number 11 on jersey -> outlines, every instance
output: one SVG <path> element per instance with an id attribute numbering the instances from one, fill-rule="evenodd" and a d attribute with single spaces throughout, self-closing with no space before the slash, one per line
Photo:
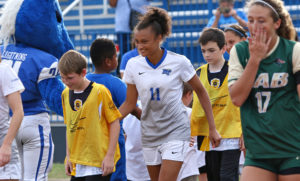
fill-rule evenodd
<path id="1" fill-rule="evenodd" d="M 159 88 L 150 88 L 151 96 L 151 100 L 161 101 L 160 100 Z"/>

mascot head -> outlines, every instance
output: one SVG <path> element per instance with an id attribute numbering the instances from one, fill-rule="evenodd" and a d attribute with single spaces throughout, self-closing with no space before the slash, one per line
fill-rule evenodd
<path id="1" fill-rule="evenodd" d="M 15 44 L 21 43 L 31 47 L 36 48 L 42 50 L 51 54 L 59 59 L 62 55 L 62 54 L 71 49 L 73 49 L 73 45 L 69 37 L 64 25 L 61 10 L 59 4 L 57 0 L 8 0 L 5 5 L 3 9 L 3 13 L 0 20 L 1 29 L 0 30 L 0 39 L 3 40 L 5 46 L 11 39 Z"/>

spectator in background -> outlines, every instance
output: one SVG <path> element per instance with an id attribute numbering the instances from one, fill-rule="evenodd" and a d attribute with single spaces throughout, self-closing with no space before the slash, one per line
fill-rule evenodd
<path id="1" fill-rule="evenodd" d="M 120 53 L 118 61 L 119 62 L 117 70 L 117 74 L 119 74 L 120 57 L 125 53 L 131 49 L 130 44 L 131 40 L 130 35 L 131 37 L 131 30 L 129 26 L 130 14 L 130 9 L 133 9 L 140 12 L 144 14 L 146 10 L 146 7 L 149 6 L 149 0 L 109 0 L 109 2 L 110 6 L 116 8 L 115 11 L 115 31 L 117 35 L 117 42 L 119 45 L 120 49 Z"/>
<path id="2" fill-rule="evenodd" d="M 208 27 L 218 28 L 223 30 L 228 26 L 234 24 L 238 24 L 243 27 L 246 28 L 247 26 L 247 19 L 246 15 L 243 11 L 235 10 L 234 7 L 234 0 L 219 0 L 219 6 L 216 11 L 214 16 L 209 19 L 207 26 Z"/>
<path id="3" fill-rule="evenodd" d="M 241 27 L 242 26 L 236 25 L 231 25 L 227 27 L 226 27 L 224 31 L 225 38 L 226 42 L 226 50 L 230 55 L 230 51 L 235 44 L 239 42 L 247 40 L 247 34 L 246 30 Z"/>

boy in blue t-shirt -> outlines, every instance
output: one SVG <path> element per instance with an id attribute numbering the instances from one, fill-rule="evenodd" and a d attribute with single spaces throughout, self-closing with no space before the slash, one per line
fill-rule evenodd
<path id="1" fill-rule="evenodd" d="M 114 104 L 119 108 L 126 99 L 126 90 L 127 88 L 125 83 L 120 79 L 110 74 L 110 72 L 116 69 L 118 65 L 116 50 L 114 43 L 111 40 L 103 38 L 97 38 L 92 44 L 90 50 L 90 56 L 95 67 L 95 72 L 87 75 L 86 78 L 97 83 L 105 85 L 111 93 Z M 111 181 L 127 181 L 126 172 L 126 166 L 125 159 L 126 161 L 125 152 L 125 140 L 122 126 L 123 122 L 121 119 L 120 124 L 121 129 L 120 130 L 119 141 L 118 139 L 120 149 L 121 157 L 116 166 L 116 170 L 111 177 Z M 132 114 L 138 117 L 140 117 L 141 110 L 138 107 Z"/>

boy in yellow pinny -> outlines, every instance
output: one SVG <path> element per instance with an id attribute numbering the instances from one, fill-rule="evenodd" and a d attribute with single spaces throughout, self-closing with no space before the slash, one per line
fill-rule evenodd
<path id="1" fill-rule="evenodd" d="M 62 56 L 58 66 L 60 71 L 62 80 L 68 87 L 62 92 L 62 101 L 64 117 L 64 120 L 67 127 L 66 140 L 66 174 L 72 176 L 71 181 L 87 180 L 92 181 L 96 180 L 109 181 L 111 174 L 115 169 L 115 165 L 120 157 L 119 148 L 117 142 L 120 129 L 119 120 L 121 115 L 112 100 L 111 95 L 107 88 L 102 85 L 87 80 L 85 76 L 86 72 L 87 62 L 85 57 L 76 51 L 70 50 Z"/>
<path id="2" fill-rule="evenodd" d="M 202 151 L 206 151 L 205 160 L 208 181 L 221 181 L 219 180 L 235 181 L 239 181 L 239 169 L 240 147 L 240 138 L 242 133 L 241 128 L 240 111 L 238 107 L 234 106 L 231 100 L 228 89 L 228 63 L 224 60 L 223 55 L 226 51 L 224 31 L 214 28 L 210 28 L 203 31 L 199 41 L 204 58 L 208 63 L 197 69 L 197 73 L 201 82 L 208 93 L 212 106 L 213 114 L 217 131 L 218 131 L 222 138 L 219 146 L 214 148 L 211 145 L 208 138 L 209 130 L 205 114 L 198 99 L 196 94 L 194 94 L 194 100 L 192 108 L 191 123 L 191 132 L 192 136 L 197 136 L 198 145 Z"/>

